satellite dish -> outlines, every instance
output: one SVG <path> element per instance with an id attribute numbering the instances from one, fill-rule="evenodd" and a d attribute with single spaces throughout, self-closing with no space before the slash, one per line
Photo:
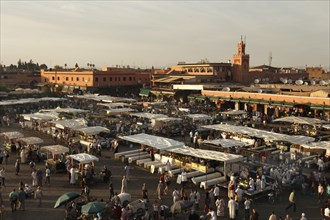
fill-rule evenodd
<path id="1" fill-rule="evenodd" d="M 317 83 L 313 80 L 312 79 L 310 83 L 312 84 L 310 85 L 315 85 Z"/>
<path id="2" fill-rule="evenodd" d="M 283 82 L 284 78 L 280 77 L 280 81 Z"/>
<path id="3" fill-rule="evenodd" d="M 322 86 L 326 85 L 326 82 L 323 80 L 322 80 L 318 83 Z"/>
<path id="4" fill-rule="evenodd" d="M 254 82 L 256 84 L 257 84 L 261 81 L 259 79 L 255 79 Z"/>
<path id="5" fill-rule="evenodd" d="M 296 80 L 295 83 L 297 85 L 302 85 L 304 82 L 301 80 Z"/>
<path id="6" fill-rule="evenodd" d="M 270 88 L 275 88 L 275 86 L 274 85 L 270 85 Z"/>
<path id="7" fill-rule="evenodd" d="M 225 91 L 229 92 L 230 90 L 230 88 L 229 87 L 225 87 L 221 90 L 224 91 Z"/>
<path id="8" fill-rule="evenodd" d="M 308 82 L 304 82 L 304 85 L 308 85 Z"/>
<path id="9" fill-rule="evenodd" d="M 288 80 L 287 79 L 283 79 L 282 83 L 283 82 L 285 84 L 289 83 L 288 82 Z"/>
<path id="10" fill-rule="evenodd" d="M 263 91 L 264 90 L 260 89 L 259 88 L 258 93 L 262 93 Z"/>
<path id="11" fill-rule="evenodd" d="M 292 84 L 292 80 L 290 79 L 288 79 L 287 82 L 288 84 Z"/>

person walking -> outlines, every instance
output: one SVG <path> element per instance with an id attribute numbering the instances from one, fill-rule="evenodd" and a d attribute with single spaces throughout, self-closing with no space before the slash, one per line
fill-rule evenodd
<path id="1" fill-rule="evenodd" d="M 173 204 L 177 201 L 179 201 L 180 197 L 179 191 L 175 188 L 172 194 L 173 200 Z"/>
<path id="2" fill-rule="evenodd" d="M 160 180 L 157 186 L 157 190 L 158 200 L 161 201 L 162 201 L 163 186 L 162 180 L 161 182 Z"/>
<path id="3" fill-rule="evenodd" d="M 109 194 L 110 192 L 109 199 L 111 200 L 114 196 L 114 191 L 113 184 L 112 180 L 110 180 L 109 185 Z"/>
<path id="4" fill-rule="evenodd" d="M 269 220 L 277 220 L 277 218 L 273 210 L 269 218 Z"/>
<path id="5" fill-rule="evenodd" d="M 126 193 L 127 191 L 127 183 L 126 176 L 123 176 L 122 181 L 121 189 L 121 193 Z"/>
<path id="6" fill-rule="evenodd" d="M 0 171 L 0 176 L 2 183 L 3 186 L 5 186 L 5 169 L 3 166 L 2 169 Z"/>
<path id="7" fill-rule="evenodd" d="M 124 172 L 126 177 L 127 182 L 129 182 L 130 178 L 129 179 L 130 174 L 131 166 L 130 168 L 128 161 L 124 168 Z"/>
<path id="8" fill-rule="evenodd" d="M 233 197 L 231 197 L 228 202 L 229 216 L 230 219 L 235 219 L 235 199 L 234 201 Z"/>
<path id="9" fill-rule="evenodd" d="M 293 212 L 297 211 L 296 210 L 295 195 L 295 190 L 293 189 L 290 194 L 289 197 L 289 205 L 285 208 L 285 212 L 286 211 L 293 206 Z"/>
<path id="10" fill-rule="evenodd" d="M 15 163 L 15 167 L 16 175 L 18 175 L 20 171 L 20 161 L 18 158 Z"/>
<path id="11" fill-rule="evenodd" d="M 305 213 L 302 213 L 301 216 L 300 220 L 307 220 Z"/>
<path id="12" fill-rule="evenodd" d="M 11 206 L 11 208 L 12 212 L 16 211 L 17 207 L 17 205 L 18 195 L 15 189 L 12 189 L 14 190 L 10 192 L 9 197 L 10 202 Z"/>
<path id="13" fill-rule="evenodd" d="M 40 186 L 38 186 L 36 191 L 35 192 L 34 198 L 38 200 L 38 206 L 41 206 L 42 202 L 43 193 Z"/>
<path id="14" fill-rule="evenodd" d="M 250 218 L 250 208 L 251 202 L 246 196 L 244 203 L 245 218 L 245 220 L 249 220 Z"/>
<path id="15" fill-rule="evenodd" d="M 259 220 L 259 214 L 255 208 L 253 209 L 252 210 L 252 211 L 251 215 L 250 220 Z"/>
<path id="16" fill-rule="evenodd" d="M 46 176 L 45 175 L 45 180 L 44 184 L 46 185 L 46 184 L 50 185 L 50 180 L 51 172 L 48 166 L 46 166 L 45 174 Z"/>
<path id="17" fill-rule="evenodd" d="M 19 203 L 18 208 L 24 211 L 25 211 L 25 206 L 26 194 L 24 190 L 22 189 L 24 188 L 20 188 L 18 192 L 18 199 Z"/>
<path id="18" fill-rule="evenodd" d="M 146 185 L 146 183 L 143 183 L 142 190 L 142 197 L 145 203 L 147 204 L 148 200 L 149 202 L 148 195 L 148 191 Z"/>
<path id="19" fill-rule="evenodd" d="M 217 211 L 216 215 L 217 214 L 218 219 L 220 219 L 220 218 L 225 216 L 225 203 L 223 199 L 219 197 L 218 197 L 215 204 L 216 204 Z"/>

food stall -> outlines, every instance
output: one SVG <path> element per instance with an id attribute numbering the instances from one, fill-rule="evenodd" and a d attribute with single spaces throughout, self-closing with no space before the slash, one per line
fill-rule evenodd
<path id="1" fill-rule="evenodd" d="M 20 155 L 21 161 L 21 163 L 25 163 L 29 161 L 30 160 L 40 160 L 39 150 L 40 146 L 44 141 L 41 138 L 37 137 L 24 137 L 16 139 L 16 142 L 19 142 L 21 147 Z"/>
<path id="2" fill-rule="evenodd" d="M 83 177 L 84 175 L 88 184 L 93 182 L 94 165 L 95 161 L 99 161 L 99 158 L 93 155 L 92 155 L 85 153 L 82 153 L 78 154 L 69 155 L 66 157 L 70 160 L 71 164 L 70 172 L 72 177 L 76 181 L 71 181 L 74 182 L 81 180 L 82 175 Z"/>
<path id="3" fill-rule="evenodd" d="M 14 142 L 16 139 L 24 137 L 24 133 L 23 135 L 22 133 L 15 131 L 11 132 L 6 132 L 0 133 L 0 136 L 4 136 L 5 139 L 4 144 L 7 149 L 12 151 L 13 153 L 16 149 L 16 147 L 14 143 Z"/>
<path id="4" fill-rule="evenodd" d="M 46 166 L 48 166 L 52 173 L 58 173 L 56 172 L 66 171 L 66 169 L 63 156 L 69 153 L 69 148 L 61 145 L 53 145 L 49 146 L 45 146 L 40 148 L 40 151 L 43 156 L 44 153 L 46 161 Z"/>
<path id="5" fill-rule="evenodd" d="M 240 148 L 248 146 L 250 144 L 241 141 L 230 139 L 216 139 L 212 140 L 204 140 L 201 145 L 201 149 L 215 150 L 218 151 L 230 153 L 236 153 L 236 147 Z"/>

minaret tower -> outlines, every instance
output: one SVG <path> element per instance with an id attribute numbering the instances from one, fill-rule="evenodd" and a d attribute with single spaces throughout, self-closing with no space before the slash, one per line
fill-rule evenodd
<path id="1" fill-rule="evenodd" d="M 241 35 L 241 39 L 240 41 L 237 45 L 237 54 L 234 54 L 233 57 L 233 79 L 234 81 L 244 83 L 244 75 L 247 75 L 249 72 L 249 54 L 245 54 L 246 39 L 244 42 Z"/>

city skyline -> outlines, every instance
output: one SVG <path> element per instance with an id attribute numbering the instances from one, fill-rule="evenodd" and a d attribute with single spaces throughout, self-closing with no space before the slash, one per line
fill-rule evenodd
<path id="1" fill-rule="evenodd" d="M 270 52 L 272 54 L 272 66 L 322 66 L 329 69 L 329 1 L 276 2 L 258 1 L 237 1 L 233 2 L 219 1 L 100 1 L 93 2 L 81 1 L 27 1 L 23 2 L 13 1 L 1 1 L 1 64 L 16 64 L 19 59 L 26 61 L 32 59 L 40 64 L 45 63 L 50 67 L 57 65 L 72 67 L 77 63 L 82 67 L 92 62 L 97 67 L 117 65 L 146 68 L 153 66 L 162 68 L 171 66 L 183 61 L 193 63 L 206 59 L 211 62 L 228 62 L 237 51 L 236 46 L 241 36 L 246 37 L 247 44 L 246 51 L 250 56 L 251 66 L 268 64 Z"/>

